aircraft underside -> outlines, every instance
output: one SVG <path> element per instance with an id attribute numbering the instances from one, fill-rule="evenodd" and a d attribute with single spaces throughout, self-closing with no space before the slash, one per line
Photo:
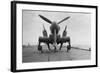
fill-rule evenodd
<path id="1" fill-rule="evenodd" d="M 67 52 L 71 49 L 70 38 L 71 37 L 66 36 L 68 37 L 60 37 L 60 35 L 58 35 L 55 43 L 54 44 L 54 39 L 52 35 L 48 36 L 50 37 L 39 37 L 39 41 L 38 39 L 39 43 L 38 46 L 38 50 L 42 52 L 43 50 L 41 44 L 42 43 L 48 44 L 47 45 L 49 50 L 51 50 L 49 45 L 52 44 L 54 46 L 55 50 L 53 51 L 56 51 L 56 48 L 57 44 L 60 44 L 60 46 L 59 50 L 61 50 L 63 43 L 68 43 L 68 45 L 66 45 Z"/>

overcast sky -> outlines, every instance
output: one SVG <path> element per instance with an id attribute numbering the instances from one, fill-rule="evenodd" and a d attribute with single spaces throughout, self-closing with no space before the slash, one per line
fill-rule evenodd
<path id="1" fill-rule="evenodd" d="M 44 16 L 52 21 L 54 21 L 58 22 L 66 17 L 70 16 L 70 18 L 69 19 L 65 21 L 60 24 L 60 30 L 59 34 L 62 34 L 62 32 L 67 24 L 67 28 L 68 36 L 70 36 L 71 40 L 71 44 L 82 45 L 89 45 L 90 47 L 91 39 L 91 15 L 90 13 L 86 13 L 72 12 L 58 12 L 42 11 L 37 11 L 27 10 L 23 10 L 23 38 L 22 36 L 23 40 L 23 43 L 24 45 L 29 43 L 33 45 L 38 43 L 38 40 L 39 36 L 43 36 L 42 33 L 43 27 L 43 23 L 49 35 L 50 33 L 50 24 L 41 19 L 38 15 L 40 14 Z"/>

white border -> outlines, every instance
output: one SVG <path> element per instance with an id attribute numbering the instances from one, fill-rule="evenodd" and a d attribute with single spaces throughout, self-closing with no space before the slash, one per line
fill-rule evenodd
<path id="1" fill-rule="evenodd" d="M 37 5 L 20 4 L 17 4 L 17 25 L 16 23 L 17 27 L 17 46 L 16 48 L 17 52 L 16 50 L 17 54 L 17 70 L 26 69 L 33 69 L 44 68 L 59 67 L 67 67 L 78 66 L 91 65 L 95 65 L 96 55 L 95 40 L 96 42 L 95 37 L 96 39 L 95 34 L 96 31 L 95 30 L 96 26 L 94 24 L 96 23 L 95 18 L 96 20 L 95 15 L 96 15 L 95 11 L 96 13 L 95 9 L 91 8 L 87 9 L 89 8 L 85 8 L 71 7 L 67 7 L 67 6 L 65 7 L 53 6 Z M 49 62 L 34 63 L 22 63 L 22 9 L 35 10 L 42 10 L 57 11 L 64 11 L 79 12 L 90 12 L 91 14 L 91 51 L 92 49 L 91 54 L 91 60 L 87 60 L 79 61 L 80 60 L 76 61 L 65 61 L 55 62 L 51 62 L 47 63 Z"/>

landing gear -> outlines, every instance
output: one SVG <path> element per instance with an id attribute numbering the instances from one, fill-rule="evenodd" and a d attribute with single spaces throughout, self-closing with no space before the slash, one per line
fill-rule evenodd
<path id="1" fill-rule="evenodd" d="M 68 53 L 71 48 L 71 45 L 68 45 L 67 47 L 67 51 Z"/>
<path id="2" fill-rule="evenodd" d="M 39 41 L 38 50 L 39 52 L 40 50 L 42 54 L 42 45 L 41 47 L 40 43 Z"/>
<path id="3" fill-rule="evenodd" d="M 47 44 L 49 51 L 51 51 L 50 46 L 51 45 Z"/>
<path id="4" fill-rule="evenodd" d="M 59 50 L 61 50 L 63 43 L 61 43 Z"/>
<path id="5" fill-rule="evenodd" d="M 60 51 L 63 45 L 63 43 L 68 43 L 68 46 L 66 46 L 67 52 L 71 49 L 70 38 L 71 37 L 66 37 L 58 38 L 56 42 L 56 43 L 51 39 L 53 38 L 47 38 L 43 37 L 45 38 L 41 37 L 40 37 L 38 41 L 39 42 L 38 46 L 37 50 L 38 48 L 38 51 L 43 52 L 43 47 L 42 49 L 41 43 L 43 43 L 47 44 L 48 50 L 51 51 L 52 51 L 50 47 L 50 44 L 52 44 L 54 48 L 54 51 L 57 51 L 57 44 L 61 44 L 60 45 L 59 49 Z M 53 44 L 53 42 L 54 42 L 54 43 Z"/>
<path id="6" fill-rule="evenodd" d="M 58 51 L 55 49 L 57 49 L 55 45 L 54 48 L 54 52 Z"/>
<path id="7" fill-rule="evenodd" d="M 70 38 L 68 42 L 69 45 L 67 47 L 67 51 L 68 53 L 70 49 L 71 50 Z"/>
<path id="8" fill-rule="evenodd" d="M 42 46 L 38 45 L 38 51 L 41 51 L 42 54 Z"/>

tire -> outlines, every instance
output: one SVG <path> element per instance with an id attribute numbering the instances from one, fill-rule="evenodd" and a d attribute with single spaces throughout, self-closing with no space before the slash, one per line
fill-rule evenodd
<path id="1" fill-rule="evenodd" d="M 67 48 L 69 51 L 71 49 L 71 45 L 68 45 Z"/>
<path id="2" fill-rule="evenodd" d="M 38 51 L 42 51 L 42 46 L 39 45 L 38 47 Z"/>

